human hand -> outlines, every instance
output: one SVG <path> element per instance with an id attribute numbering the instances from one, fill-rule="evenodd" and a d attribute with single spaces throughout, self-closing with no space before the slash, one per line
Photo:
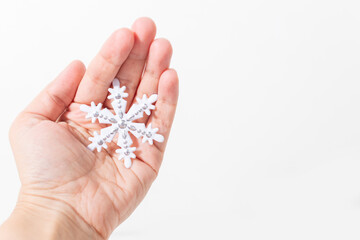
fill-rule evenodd
<path id="1" fill-rule="evenodd" d="M 148 18 L 139 18 L 133 25 L 132 30 L 120 29 L 113 33 L 87 68 L 79 61 L 72 62 L 50 85 L 45 88 L 15 120 L 10 131 L 10 139 L 22 186 L 20 191 L 18 203 L 13 213 L 0 232 L 11 229 L 13 221 L 18 221 L 24 216 L 36 225 L 34 221 L 38 221 L 47 226 L 54 219 L 61 225 L 55 234 L 50 227 L 45 230 L 47 235 L 65 236 L 70 234 L 70 239 L 75 239 L 75 231 L 79 231 L 76 239 L 86 238 L 107 239 L 113 230 L 131 214 L 144 197 L 156 177 L 160 167 L 174 116 L 178 97 L 178 78 L 176 72 L 169 68 L 172 51 L 170 43 L 164 39 L 154 39 L 156 30 L 155 24 Z M 119 79 L 122 86 L 126 86 L 128 109 L 136 97 L 158 93 L 156 108 L 150 116 L 145 115 L 137 121 L 144 123 L 151 122 L 153 127 L 160 128 L 158 133 L 166 137 L 163 143 L 156 142 L 152 145 L 140 143 L 137 139 L 133 138 L 137 158 L 133 160 L 132 167 L 127 170 L 122 161 L 119 161 L 116 152 L 116 138 L 108 146 L 108 150 L 99 152 L 88 150 L 89 138 L 94 131 L 99 131 L 103 126 L 85 119 L 85 113 L 80 111 L 80 104 L 103 103 L 107 108 L 111 108 L 107 96 L 109 87 L 115 77 Z M 37 227 L 30 224 L 24 224 L 24 231 L 36 231 Z M 41 239 L 38 235 L 33 238 Z"/>

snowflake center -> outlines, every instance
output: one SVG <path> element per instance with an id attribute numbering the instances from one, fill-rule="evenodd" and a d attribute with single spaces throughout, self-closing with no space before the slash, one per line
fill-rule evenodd
<path id="1" fill-rule="evenodd" d="M 122 121 L 122 122 L 118 124 L 118 127 L 121 129 L 125 129 L 127 126 L 126 122 L 123 120 Z"/>

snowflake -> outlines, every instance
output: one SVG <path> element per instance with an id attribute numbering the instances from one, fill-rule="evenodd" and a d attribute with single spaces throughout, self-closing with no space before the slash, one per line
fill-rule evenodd
<path id="1" fill-rule="evenodd" d="M 148 142 L 151 146 L 154 140 L 160 142 L 164 142 L 164 137 L 156 132 L 160 129 L 156 128 L 152 128 L 151 123 L 146 127 L 144 123 L 135 123 L 134 120 L 142 118 L 144 112 L 148 115 L 150 115 L 150 110 L 154 110 L 156 108 L 153 104 L 157 99 L 157 95 L 153 94 L 148 99 L 145 93 L 141 99 L 137 98 L 137 102 L 132 105 L 129 111 L 125 113 L 127 101 L 123 99 L 129 95 L 125 92 L 126 87 L 124 86 L 120 87 L 120 83 L 118 79 L 115 78 L 112 83 L 113 87 L 108 89 L 110 93 L 107 99 L 114 99 L 111 103 L 114 109 L 115 115 L 107 108 L 101 109 L 102 105 L 100 102 L 97 106 L 93 101 L 90 106 L 84 105 L 80 105 L 80 110 L 87 113 L 86 117 L 87 119 L 91 118 L 93 124 L 98 119 L 99 123 L 106 124 L 111 124 L 111 126 L 101 129 L 99 134 L 95 131 L 92 137 L 88 139 L 92 142 L 87 147 L 92 151 L 96 149 L 99 153 L 102 148 L 107 149 L 107 145 L 106 142 L 111 142 L 117 133 L 119 134 L 117 144 L 121 148 L 116 150 L 119 155 L 119 160 L 124 159 L 124 164 L 126 168 L 130 168 L 132 164 L 132 159 L 136 158 L 135 151 L 137 147 L 131 147 L 132 143 L 133 143 L 129 133 L 130 132 L 138 139 L 142 137 L 142 143 Z"/>

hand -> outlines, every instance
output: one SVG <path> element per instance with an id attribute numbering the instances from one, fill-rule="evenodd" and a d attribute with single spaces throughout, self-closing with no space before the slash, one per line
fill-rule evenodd
<path id="1" fill-rule="evenodd" d="M 131 214 L 144 197 L 158 173 L 174 116 L 178 95 L 178 78 L 176 72 L 169 68 L 172 51 L 170 43 L 164 39 L 154 39 L 156 28 L 152 20 L 140 17 L 133 25 L 132 29 L 120 29 L 113 33 L 87 68 L 79 61 L 72 62 L 50 85 L 45 88 L 15 120 L 10 131 L 10 139 L 22 185 L 17 206 L 13 214 L 22 215 L 30 213 L 34 220 L 41 217 L 34 211 L 45 212 L 44 225 L 49 223 L 51 216 L 71 223 L 61 225 L 81 229 L 84 236 L 102 239 L 108 238 L 112 231 Z M 99 153 L 90 151 L 87 146 L 94 131 L 98 131 L 102 128 L 98 123 L 92 124 L 79 109 L 81 104 L 102 103 L 108 108 L 112 107 L 107 99 L 108 89 L 116 76 L 120 80 L 121 86 L 126 86 L 128 109 L 136 97 L 158 93 L 156 108 L 150 116 L 145 115 L 139 122 L 150 123 L 159 129 L 159 133 L 165 137 L 165 141 L 161 143 L 156 142 L 152 145 L 140 143 L 137 139 L 133 138 L 137 156 L 130 169 L 126 169 L 123 162 L 117 159 L 115 138 L 107 150 L 103 150 Z"/>

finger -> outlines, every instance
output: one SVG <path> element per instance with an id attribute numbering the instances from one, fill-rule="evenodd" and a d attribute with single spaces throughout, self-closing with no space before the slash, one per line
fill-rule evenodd
<path id="1" fill-rule="evenodd" d="M 161 74 L 169 67 L 171 59 L 172 53 L 172 47 L 169 41 L 165 39 L 157 39 L 152 43 L 150 47 L 149 54 L 146 67 L 144 73 L 143 78 L 142 78 L 136 93 L 136 98 L 142 98 L 145 93 L 148 97 L 153 94 L 157 93 L 158 88 L 158 84 Z M 144 118 L 139 119 L 139 122 L 147 122 L 148 116 L 144 114 Z"/>
<path id="2" fill-rule="evenodd" d="M 166 144 L 169 136 L 175 113 L 176 109 L 179 91 L 179 82 L 177 74 L 174 69 L 167 70 L 161 75 L 159 83 L 158 95 L 159 97 L 156 103 L 156 108 L 149 119 L 147 123 L 151 123 L 153 128 L 159 128 L 157 134 L 161 134 L 164 138 L 164 142 L 153 142 L 154 146 L 147 144 L 140 144 L 136 150 L 136 154 L 138 159 L 145 163 L 138 166 L 137 169 L 132 167 L 133 171 L 140 175 L 146 172 L 153 172 L 157 173 L 161 165 L 163 156 L 165 149 Z M 139 167 L 142 166 L 142 169 Z"/>
<path id="3" fill-rule="evenodd" d="M 134 34 L 135 41 L 132 49 L 127 59 L 123 64 L 120 69 L 116 77 L 120 80 L 121 86 L 126 86 L 126 90 L 129 95 L 126 99 L 130 104 L 133 99 L 144 69 L 145 62 L 148 55 L 150 45 L 154 39 L 156 32 L 156 27 L 154 22 L 151 19 L 143 17 L 145 18 L 140 18 L 135 21 L 132 27 Z M 112 105 L 107 102 L 106 106 L 110 107 Z M 129 106 L 128 104 L 127 108 L 128 110 Z"/>
<path id="4" fill-rule="evenodd" d="M 166 140 L 162 143 L 154 141 L 154 145 L 163 152 L 165 149 L 166 144 L 171 128 L 175 114 L 178 99 L 179 91 L 179 82 L 177 72 L 173 69 L 168 69 L 161 75 L 159 83 L 158 94 L 158 99 L 155 106 L 155 111 L 153 111 L 147 123 L 151 123 L 154 128 L 158 128 L 160 130 L 156 133 L 163 135 Z"/>
<path id="5" fill-rule="evenodd" d="M 134 44 L 134 35 L 131 30 L 124 28 L 114 32 L 104 44 L 99 52 L 89 65 L 87 70 L 80 84 L 77 92 L 75 98 L 76 103 L 90 104 L 92 100 L 96 103 L 103 103 L 106 98 L 108 89 L 110 85 L 123 63 L 127 58 Z"/>
<path id="6" fill-rule="evenodd" d="M 85 72 L 85 67 L 83 63 L 79 61 L 74 61 L 66 67 L 55 80 L 48 85 L 26 108 L 23 112 L 35 114 L 45 119 L 48 119 L 54 121 L 62 114 L 73 100 L 78 86 Z"/>

